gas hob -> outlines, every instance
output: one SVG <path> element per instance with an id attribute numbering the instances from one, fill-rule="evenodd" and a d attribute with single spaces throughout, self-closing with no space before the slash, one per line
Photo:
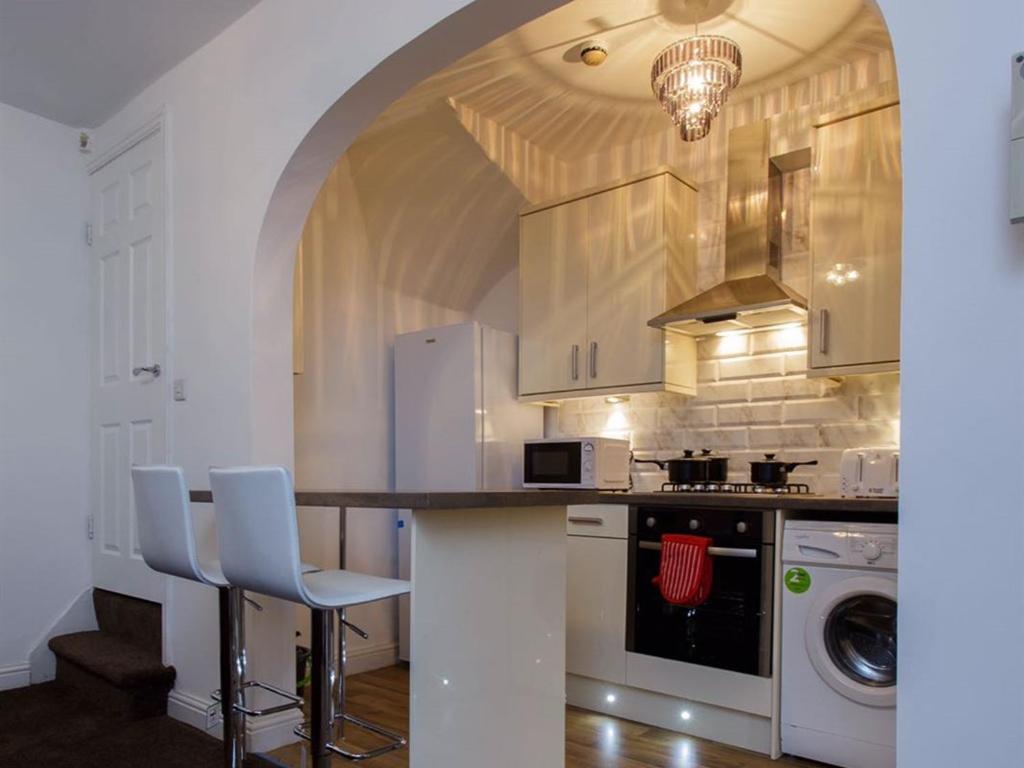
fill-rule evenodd
<path id="1" fill-rule="evenodd" d="M 754 494 L 777 495 L 811 495 L 810 487 L 806 484 L 789 484 L 774 486 L 770 486 L 747 483 L 709 483 L 681 484 L 668 482 L 662 485 L 660 492 L 668 494 L 706 493 L 717 494 Z"/>

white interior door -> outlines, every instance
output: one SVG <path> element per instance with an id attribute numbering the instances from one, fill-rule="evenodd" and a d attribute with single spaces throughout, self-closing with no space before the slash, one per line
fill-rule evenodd
<path id="1" fill-rule="evenodd" d="M 93 445 L 94 498 L 93 502 L 94 584 L 99 587 L 163 603 L 165 578 L 148 568 L 141 558 L 130 473 L 131 464 L 165 463 L 168 455 L 166 421 L 167 394 L 166 379 L 166 285 L 164 232 L 164 167 L 162 133 L 158 130 L 95 171 L 92 177 L 94 288 L 97 327 L 94 374 Z"/>

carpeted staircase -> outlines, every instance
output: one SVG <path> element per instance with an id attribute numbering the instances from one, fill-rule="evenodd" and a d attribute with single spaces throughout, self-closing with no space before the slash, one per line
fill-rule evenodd
<path id="1" fill-rule="evenodd" d="M 56 681 L 0 692 L 0 767 L 5 768 L 132 768 L 219 768 L 223 763 L 221 741 L 166 716 L 167 696 L 174 683 L 175 669 L 162 663 L 162 618 L 160 605 L 95 588 L 93 598 L 99 630 L 54 637 L 49 644 L 57 658 Z M 250 755 L 245 768 L 261 768 L 280 764 L 262 756 Z"/>
<path id="2" fill-rule="evenodd" d="M 159 604 L 99 589 L 93 589 L 93 601 L 99 630 L 53 637 L 48 644 L 57 659 L 56 680 L 85 694 L 110 716 L 127 720 L 134 720 L 166 714 L 168 694 L 173 686 L 176 674 L 174 668 L 162 664 L 162 610 Z"/>

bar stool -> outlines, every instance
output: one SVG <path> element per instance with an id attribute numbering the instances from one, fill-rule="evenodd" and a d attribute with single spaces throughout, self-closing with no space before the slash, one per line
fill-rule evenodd
<path id="1" fill-rule="evenodd" d="M 334 612 L 352 606 L 395 597 L 410 592 L 410 582 L 340 570 L 328 570 L 305 574 L 301 572 L 294 488 L 289 472 L 281 467 L 211 468 L 210 479 L 215 509 L 222 566 L 230 583 L 312 608 L 312 696 L 309 728 L 296 727 L 295 734 L 310 741 L 314 768 L 328 768 L 332 752 L 350 760 L 365 760 L 406 746 L 405 737 L 345 712 L 344 689 L 344 635 L 347 622 L 341 613 L 340 652 L 335 660 Z M 332 741 L 333 724 L 339 723 L 339 737 L 344 738 L 344 723 L 349 723 L 389 739 L 386 745 L 362 752 L 353 752 Z"/>
<path id="2" fill-rule="evenodd" d="M 192 518 L 183 471 L 177 466 L 133 466 L 131 470 L 138 524 L 139 542 L 144 561 L 154 570 L 217 588 L 219 593 L 220 669 L 221 688 L 210 696 L 220 704 L 223 723 L 223 763 L 226 768 L 241 768 L 245 754 L 245 716 L 259 717 L 302 707 L 302 698 L 269 684 L 245 679 L 246 661 L 244 630 L 244 600 L 263 610 L 245 596 L 242 589 L 228 583 L 218 561 L 199 561 Z M 283 704 L 257 709 L 246 705 L 245 691 L 250 688 L 259 688 L 285 700 Z M 303 564 L 302 570 L 315 571 L 315 566 Z"/>

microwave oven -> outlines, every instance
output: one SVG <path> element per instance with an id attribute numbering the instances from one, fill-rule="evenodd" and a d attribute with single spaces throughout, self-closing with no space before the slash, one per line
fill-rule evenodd
<path id="1" fill-rule="evenodd" d="M 628 490 L 630 486 L 630 468 L 631 456 L 629 440 L 600 437 L 577 437 L 529 440 L 524 443 L 524 470 L 523 487 L 530 488 Z"/>

